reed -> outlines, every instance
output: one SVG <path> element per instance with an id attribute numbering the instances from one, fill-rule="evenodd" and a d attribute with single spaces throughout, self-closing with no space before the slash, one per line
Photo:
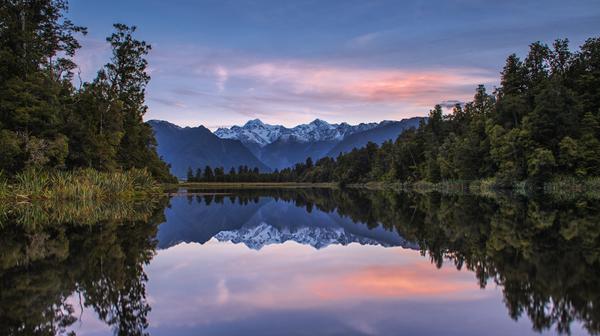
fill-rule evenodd
<path id="1" fill-rule="evenodd" d="M 4 175 L 2 171 L 0 171 L 0 200 L 5 198 L 8 197 L 9 193 L 9 185 L 7 179 Z"/>
<path id="2" fill-rule="evenodd" d="M 129 198 L 161 192 L 161 187 L 146 170 L 134 169 L 122 172 L 101 172 L 91 169 L 84 169 L 72 171 L 47 171 L 31 169 L 19 173 L 10 179 L 2 179 L 0 174 L 0 199 L 12 199 L 17 202 L 40 199 L 85 200 L 115 198 Z"/>

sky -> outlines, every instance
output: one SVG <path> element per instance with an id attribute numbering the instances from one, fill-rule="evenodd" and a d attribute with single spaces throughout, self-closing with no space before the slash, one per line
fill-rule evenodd
<path id="1" fill-rule="evenodd" d="M 68 17 L 77 24 L 88 27 L 89 34 L 81 39 L 83 47 L 76 57 L 83 80 L 91 80 L 111 55 L 105 40 L 116 22 L 138 26 L 137 37 L 149 42 L 153 48 L 148 58 L 152 79 L 148 87 L 146 100 L 149 110 L 144 119 L 166 120 L 182 126 L 203 125 L 213 130 L 220 126 L 242 125 L 248 120 L 258 118 L 267 123 L 292 126 L 319 118 L 332 123 L 347 122 L 351 124 L 425 116 L 435 104 L 450 105 L 471 100 L 477 84 L 484 84 L 491 91 L 498 85 L 500 72 L 507 56 L 512 53 L 525 57 L 530 42 L 541 41 L 549 44 L 556 38 L 569 38 L 572 50 L 578 48 L 587 38 L 600 35 L 600 0 L 495 1 L 469 0 L 444 1 L 440 0 L 350 0 L 340 1 L 318 0 L 294 1 L 272 0 L 168 0 L 71 0 Z"/>

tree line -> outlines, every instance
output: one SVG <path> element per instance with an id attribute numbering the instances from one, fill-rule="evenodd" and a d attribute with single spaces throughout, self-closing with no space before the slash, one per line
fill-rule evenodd
<path id="1" fill-rule="evenodd" d="M 371 180 L 396 181 L 409 181 L 424 180 L 432 182 L 455 179 L 461 180 L 492 179 L 500 186 L 509 186 L 518 181 L 542 182 L 559 175 L 572 175 L 583 178 L 600 176 L 600 38 L 589 38 L 576 53 L 569 50 L 568 40 L 556 40 L 551 47 L 539 42 L 531 44 L 528 54 L 523 61 L 514 54 L 509 56 L 501 74 L 500 86 L 490 95 L 482 85 L 478 87 L 472 102 L 454 106 L 452 113 L 444 115 L 440 104 L 431 110 L 427 122 L 422 123 L 418 129 L 404 132 L 393 142 L 386 142 L 379 146 L 372 144 L 338 157 L 333 168 L 333 178 L 343 182 L 357 182 Z M 314 178 L 309 173 L 306 178 Z"/>
<path id="2" fill-rule="evenodd" d="M 551 46 L 538 42 L 531 44 L 527 55 L 522 61 L 515 53 L 509 56 L 501 73 L 500 86 L 490 94 L 482 84 L 477 88 L 473 100 L 465 104 L 456 104 L 450 114 L 444 114 L 442 106 L 436 105 L 418 128 L 405 131 L 394 141 L 387 141 L 380 145 L 372 143 L 334 158 L 322 158 L 315 163 L 310 159 L 293 167 L 271 173 L 246 175 L 255 180 L 278 182 L 284 181 L 357 183 L 372 181 L 400 182 L 491 179 L 496 185 L 509 187 L 520 181 L 528 181 L 534 185 L 562 176 L 574 176 L 582 179 L 600 176 L 600 38 L 590 38 L 576 52 L 569 50 L 568 39 L 556 40 Z M 239 174 L 223 174 L 223 179 L 244 178 Z"/>
<path id="3" fill-rule="evenodd" d="M 6 0 L 0 6 L 0 171 L 10 175 L 28 169 L 54 169 L 65 170 L 87 167 L 103 171 L 120 171 L 135 168 L 148 169 L 157 180 L 173 181 L 168 165 L 163 162 L 156 152 L 156 142 L 152 129 L 142 119 L 147 110 L 145 103 L 145 90 L 150 78 L 147 72 L 146 56 L 151 49 L 150 45 L 133 37 L 137 28 L 121 24 L 114 24 L 114 33 L 106 39 L 112 50 L 110 61 L 99 70 L 92 82 L 82 82 L 80 76 L 74 77 L 78 68 L 72 57 L 81 46 L 75 35 L 87 34 L 87 28 L 75 24 L 65 17 L 68 7 L 67 0 Z M 77 88 L 73 82 L 79 82 Z"/>
<path id="4" fill-rule="evenodd" d="M 232 167 L 226 172 L 225 168 L 221 167 L 215 167 L 214 169 L 208 165 L 203 169 L 199 168 L 195 170 L 188 166 L 186 177 L 187 182 L 294 182 L 305 181 L 305 175 L 315 167 L 311 158 L 309 156 L 304 163 L 298 163 L 293 167 L 282 169 L 281 171 L 276 169 L 272 172 L 261 172 L 258 167 L 250 168 L 245 165 L 240 165 L 237 169 Z M 309 182 L 328 182 L 332 179 L 328 177 L 318 180 L 312 180 Z M 317 164 L 327 161 L 334 162 L 332 158 L 327 157 L 318 161 Z"/>

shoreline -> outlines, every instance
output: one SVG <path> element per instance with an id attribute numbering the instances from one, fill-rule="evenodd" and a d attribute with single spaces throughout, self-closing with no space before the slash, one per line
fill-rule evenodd
<path id="1" fill-rule="evenodd" d="M 20 182 L 0 183 L 0 199 L 4 202 L 24 203 L 51 199 L 74 200 L 97 200 L 117 198 L 131 199 L 152 197 L 159 195 L 177 194 L 181 188 L 190 190 L 249 189 L 307 189 L 316 188 L 339 189 L 355 189 L 425 193 L 436 192 L 444 194 L 486 195 L 509 194 L 525 196 L 538 195 L 548 195 L 561 199 L 570 199 L 576 197 L 583 197 L 593 199 L 600 199 L 600 178 L 578 179 L 574 177 L 562 177 L 546 182 L 542 186 L 534 187 L 526 182 L 516 182 L 510 187 L 500 187 L 492 179 L 468 181 L 451 180 L 434 183 L 422 181 L 412 182 L 371 182 L 350 184 L 343 186 L 335 182 L 316 183 L 308 182 L 201 182 L 157 183 L 152 181 L 145 171 L 133 171 L 116 174 L 99 173 L 92 170 L 84 170 L 76 172 L 52 174 L 44 178 L 42 174 L 26 174 L 29 178 L 21 178 Z"/>
<path id="2" fill-rule="evenodd" d="M 575 196 L 582 196 L 587 198 L 596 199 L 600 198 L 600 178 L 582 179 L 578 180 L 573 177 L 567 177 L 545 182 L 541 187 L 534 187 L 525 182 L 516 182 L 510 187 L 500 187 L 491 180 L 481 180 L 465 181 L 451 180 L 434 183 L 424 181 L 410 182 L 377 182 L 355 183 L 342 186 L 335 182 L 318 183 L 304 182 L 181 182 L 177 184 L 170 184 L 162 185 L 165 191 L 181 188 L 196 189 L 249 189 L 272 188 L 294 189 L 309 188 L 354 189 L 377 190 L 387 190 L 401 192 L 410 192 L 425 193 L 436 192 L 444 194 L 467 194 L 476 195 L 509 194 L 526 196 L 531 195 L 548 195 L 560 198 L 571 198 Z"/>

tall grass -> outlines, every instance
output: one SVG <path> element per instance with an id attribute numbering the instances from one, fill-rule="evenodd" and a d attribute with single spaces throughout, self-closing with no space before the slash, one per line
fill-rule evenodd
<path id="1" fill-rule="evenodd" d="M 3 199 L 7 198 L 10 192 L 9 191 L 9 185 L 7 179 L 4 175 L 2 171 L 0 171 L 0 200 Z"/>
<path id="2" fill-rule="evenodd" d="M 0 178 L 0 198 L 21 201 L 40 199 L 83 200 L 118 198 L 128 198 L 162 191 L 160 187 L 147 170 L 134 169 L 123 172 L 101 172 L 91 169 L 84 169 L 72 171 L 45 171 L 31 169 L 19 173 L 9 180 Z"/>

